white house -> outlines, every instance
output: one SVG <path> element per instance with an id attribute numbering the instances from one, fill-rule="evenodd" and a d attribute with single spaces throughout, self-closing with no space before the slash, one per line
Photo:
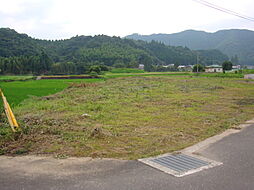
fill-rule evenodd
<path id="1" fill-rule="evenodd" d="M 234 65 L 236 66 L 232 66 L 232 70 L 240 70 L 241 69 L 241 65 Z"/>
<path id="2" fill-rule="evenodd" d="M 222 66 L 216 65 L 210 65 L 205 67 L 205 72 L 211 73 L 218 72 L 223 72 L 223 70 Z"/>
<path id="3" fill-rule="evenodd" d="M 193 66 L 191 65 L 179 65 L 178 67 L 179 71 L 188 71 L 188 72 L 192 71 Z"/>
<path id="4" fill-rule="evenodd" d="M 139 69 L 144 70 L 144 64 L 139 64 L 138 70 Z"/>
<path id="5" fill-rule="evenodd" d="M 246 65 L 247 69 L 254 69 L 254 66 L 252 66 L 248 65 L 247 67 Z"/>
<path id="6" fill-rule="evenodd" d="M 166 68 L 173 67 L 174 67 L 174 64 L 170 64 L 168 65 L 163 65 L 162 67 Z"/>

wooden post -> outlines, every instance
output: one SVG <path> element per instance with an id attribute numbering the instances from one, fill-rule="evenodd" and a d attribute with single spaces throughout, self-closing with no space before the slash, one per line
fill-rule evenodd
<path id="1" fill-rule="evenodd" d="M 13 113 L 8 103 L 6 98 L 3 93 L 1 89 L 0 90 L 3 102 L 5 112 L 9 123 L 13 132 L 16 132 L 19 127 L 19 126 Z"/>

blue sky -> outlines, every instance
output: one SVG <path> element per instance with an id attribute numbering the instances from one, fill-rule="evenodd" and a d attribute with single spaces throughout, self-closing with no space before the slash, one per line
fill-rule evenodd
<path id="1" fill-rule="evenodd" d="M 62 39 L 69 38 L 76 35 L 91 35 L 102 34 L 120 36 L 122 37 L 134 33 L 144 34 L 161 33 L 174 33 L 189 29 L 203 30 L 208 32 L 212 32 L 223 29 L 237 28 L 254 30 L 254 22 L 244 20 L 237 17 L 220 12 L 197 3 L 191 0 L 6 0 L 0 0 L 0 27 L 9 27 L 21 33 L 25 33 L 35 38 L 46 39 Z M 215 4 L 254 18 L 253 6 L 254 8 L 254 0 L 248 0 L 234 1 L 230 0 L 206 0 Z"/>

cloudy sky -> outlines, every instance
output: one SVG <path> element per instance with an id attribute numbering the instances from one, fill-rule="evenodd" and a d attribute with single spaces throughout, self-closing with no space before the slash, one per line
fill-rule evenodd
<path id="1" fill-rule="evenodd" d="M 223 13 L 200 4 L 192 0 L 0 0 L 0 27 L 9 27 L 21 33 L 25 33 L 33 37 L 43 39 L 62 39 L 71 37 L 77 35 L 91 35 L 102 34 L 120 36 L 122 37 L 134 33 L 144 34 L 161 33 L 170 33 L 179 32 L 188 29 L 202 30 L 212 32 L 223 29 L 237 28 L 254 30 L 254 22 L 249 21 L 230 15 Z M 254 0 L 249 0 L 234 1 L 230 0 L 206 0 L 212 3 L 250 17 L 254 17 Z"/>

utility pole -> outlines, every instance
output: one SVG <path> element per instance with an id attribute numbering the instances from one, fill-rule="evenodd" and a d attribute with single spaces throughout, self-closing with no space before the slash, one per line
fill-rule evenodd
<path id="1" fill-rule="evenodd" d="M 197 66 L 197 74 L 198 72 L 199 68 L 198 70 L 199 65 L 198 64 L 199 60 L 198 53 L 195 55 L 197 56 L 196 59 L 197 64 L 196 62 Z"/>

